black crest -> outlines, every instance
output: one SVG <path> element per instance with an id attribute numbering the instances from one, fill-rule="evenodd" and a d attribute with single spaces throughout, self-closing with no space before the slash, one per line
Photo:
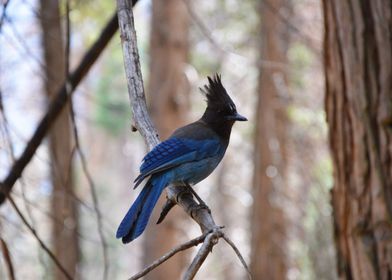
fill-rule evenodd
<path id="1" fill-rule="evenodd" d="M 236 112 L 236 107 L 234 103 L 223 86 L 221 80 L 221 75 L 215 74 L 212 78 L 207 76 L 209 84 L 204 86 L 204 88 L 200 88 L 201 92 L 206 96 L 207 100 L 207 109 L 213 110 L 217 112 L 222 111 Z"/>

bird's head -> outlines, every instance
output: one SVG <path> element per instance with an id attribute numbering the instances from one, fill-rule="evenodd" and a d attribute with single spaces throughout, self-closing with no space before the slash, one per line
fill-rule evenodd
<path id="1" fill-rule="evenodd" d="M 215 74 L 213 78 L 208 77 L 209 84 L 204 86 L 204 88 L 200 88 L 201 92 L 205 95 L 207 103 L 207 107 L 202 119 L 208 123 L 213 124 L 221 125 L 234 124 L 235 121 L 246 121 L 248 119 L 238 113 L 235 105 L 225 89 L 222 84 L 220 75 Z"/>

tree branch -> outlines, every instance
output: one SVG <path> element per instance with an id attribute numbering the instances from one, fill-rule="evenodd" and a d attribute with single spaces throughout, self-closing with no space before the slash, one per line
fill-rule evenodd
<path id="1" fill-rule="evenodd" d="M 13 187 L 15 183 L 20 177 L 23 171 L 34 155 L 49 130 L 69 100 L 69 95 L 67 94 L 66 83 L 64 83 L 59 90 L 51 102 L 47 111 L 38 125 L 33 135 L 26 145 L 26 146 L 20 157 L 16 160 L 5 179 L 0 184 L 0 205 L 4 203 L 5 199 Z M 69 90 L 72 94 L 76 88 L 86 75 L 92 66 L 96 61 L 111 39 L 117 30 L 118 28 L 118 23 L 117 14 L 115 13 L 108 22 L 95 42 L 85 54 L 82 60 L 76 69 L 70 74 L 68 82 L 69 86 Z M 137 0 L 133 0 L 132 5 L 136 4 Z"/>
<path id="2" fill-rule="evenodd" d="M 184 280 L 189 280 L 193 279 L 208 255 L 212 250 L 213 246 L 218 243 L 219 238 L 223 236 L 223 232 L 219 229 L 217 229 L 212 231 L 212 232 L 208 234 L 203 243 L 203 244 L 194 258 L 191 264 L 187 270 L 184 277 Z"/>
<path id="3" fill-rule="evenodd" d="M 234 251 L 245 269 L 246 269 L 248 276 L 249 279 L 253 279 L 252 278 L 249 267 L 247 265 L 242 255 L 239 250 L 234 243 L 230 238 L 228 238 L 226 234 L 223 234 L 222 238 L 229 244 Z"/>
<path id="4" fill-rule="evenodd" d="M 138 51 L 137 47 L 136 32 L 134 26 L 134 21 L 132 7 L 128 0 L 117 0 L 118 19 L 119 23 L 124 60 L 124 64 L 127 81 L 129 98 L 130 98 L 131 106 L 136 129 L 139 131 L 144 139 L 149 150 L 156 146 L 159 142 L 158 134 L 148 114 L 141 71 Z"/>
<path id="5" fill-rule="evenodd" d="M 179 252 L 186 250 L 203 242 L 208 234 L 209 233 L 207 233 L 200 236 L 182 244 L 174 248 L 167 253 L 139 272 L 130 278 L 128 279 L 130 280 L 134 280 L 139 279 L 155 268 L 169 259 Z"/>
<path id="6" fill-rule="evenodd" d="M 146 102 L 137 45 L 137 41 L 132 8 L 127 0 L 117 0 L 117 5 L 119 25 L 121 37 L 124 60 L 124 66 L 127 80 L 129 97 L 133 114 L 134 127 L 141 133 L 150 151 L 155 146 L 160 142 L 155 128 L 148 114 Z M 194 199 L 189 186 L 169 186 L 167 189 L 167 199 L 171 201 L 164 209 L 158 222 L 161 222 L 174 203 L 182 207 L 184 211 L 198 223 L 205 237 L 202 246 L 185 274 L 185 279 L 192 279 L 196 274 L 215 244 L 217 244 L 219 238 L 224 237 L 223 229 L 215 224 L 210 211 L 206 206 L 199 205 Z M 180 249 L 176 248 L 130 279 L 138 279 L 150 271 L 175 254 Z"/>
<path id="7" fill-rule="evenodd" d="M 38 235 L 36 231 L 28 222 L 16 204 L 10 196 L 8 198 L 12 206 L 16 212 L 28 229 L 38 242 L 43 250 L 47 253 L 50 258 L 61 271 L 66 279 L 70 280 L 74 279 L 70 275 L 65 268 L 49 248 Z"/>
<path id="8" fill-rule="evenodd" d="M 76 121 L 74 107 L 73 98 L 69 90 L 70 86 L 69 76 L 70 54 L 70 43 L 71 38 L 70 36 L 71 24 L 69 15 L 70 9 L 69 0 L 67 0 L 65 4 L 66 4 L 66 33 L 66 37 L 65 60 L 66 64 L 65 71 L 65 77 L 67 93 L 69 96 L 69 111 L 75 144 L 75 150 L 73 149 L 71 155 L 69 164 L 69 168 L 71 168 L 72 159 L 75 151 L 76 151 L 79 155 L 83 173 L 84 173 L 90 188 L 90 192 L 92 197 L 93 205 L 96 216 L 97 224 L 97 229 L 102 249 L 103 261 L 103 280 L 108 279 L 109 264 L 109 260 L 107 244 L 104 236 L 103 227 L 103 221 L 101 212 L 99 206 L 98 196 L 92 175 L 89 171 L 87 164 L 87 160 L 81 146 L 79 139 L 79 132 Z"/>
<path id="9" fill-rule="evenodd" d="M 7 269 L 8 276 L 10 280 L 15 280 L 14 266 L 12 262 L 11 256 L 9 251 L 8 246 L 4 239 L 1 236 L 0 239 L 0 245 L 3 256 L 4 261 Z"/>

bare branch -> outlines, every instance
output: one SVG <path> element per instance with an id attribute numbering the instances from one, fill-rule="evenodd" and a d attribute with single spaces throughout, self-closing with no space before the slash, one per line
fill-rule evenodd
<path id="1" fill-rule="evenodd" d="M 66 0 L 66 41 L 65 56 L 66 65 L 65 70 L 66 90 L 69 97 L 69 111 L 71 119 L 71 123 L 72 127 L 76 150 L 80 157 L 82 169 L 87 179 L 93 201 L 93 205 L 96 216 L 98 233 L 102 249 L 103 261 L 103 278 L 104 280 L 108 278 L 109 263 L 108 258 L 108 253 L 107 244 L 104 236 L 103 229 L 103 221 L 101 211 L 100 212 L 98 197 L 93 179 L 88 169 L 87 165 L 87 161 L 85 156 L 81 148 L 79 138 L 79 134 L 75 118 L 75 113 L 73 103 L 72 95 L 70 89 L 71 87 L 69 71 L 70 59 L 70 33 L 71 25 L 69 15 L 70 8 L 69 5 L 69 0 Z"/>
<path id="2" fill-rule="evenodd" d="M 3 3 L 3 9 L 0 19 L 0 32 L 1 32 L 4 21 L 7 16 L 6 14 L 6 10 L 8 5 L 10 1 L 11 0 L 5 0 Z"/>
<path id="3" fill-rule="evenodd" d="M 316 56 L 320 57 L 321 53 L 318 47 L 315 46 L 314 41 L 314 40 L 300 30 L 289 18 L 282 14 L 282 12 L 275 7 L 269 0 L 262 0 L 261 2 L 273 13 L 277 16 L 279 20 L 293 31 L 297 34 L 299 38 Z"/>
<path id="4" fill-rule="evenodd" d="M 219 238 L 223 236 L 223 231 L 222 233 L 221 229 L 217 228 L 210 233 L 208 234 L 203 243 L 203 244 L 194 258 L 191 264 L 185 274 L 184 278 L 182 279 L 187 280 L 193 279 L 196 274 L 205 260 L 207 256 L 212 250 L 213 246 L 218 243 Z"/>
<path id="5" fill-rule="evenodd" d="M 209 233 L 206 233 L 202 235 L 189 241 L 182 244 L 174 248 L 164 255 L 145 268 L 141 271 L 130 278 L 128 279 L 130 280 L 134 280 L 138 279 L 142 277 L 155 268 L 172 257 L 179 252 L 186 250 L 203 242 L 208 234 Z"/>
<path id="6" fill-rule="evenodd" d="M 62 272 L 67 279 L 72 280 L 72 278 L 69 273 L 68 273 L 64 267 L 56 257 L 38 235 L 36 231 L 28 222 L 16 204 L 10 196 L 7 196 L 8 199 L 18 215 L 29 230 L 33 235 L 35 238 L 39 243 L 42 249 L 45 251 L 55 264 Z"/>
<path id="7" fill-rule="evenodd" d="M 144 138 L 149 150 L 156 146 L 159 142 L 158 134 L 149 116 L 146 103 L 143 82 L 137 46 L 136 31 L 135 31 L 132 7 L 128 1 L 124 0 L 117 0 L 118 17 L 123 51 L 124 59 L 124 64 L 128 87 L 128 92 L 131 104 L 135 126 Z"/>
<path id="8" fill-rule="evenodd" d="M 217 49 L 219 55 L 219 59 L 224 59 L 223 55 L 225 54 L 237 56 L 250 61 L 253 60 L 246 56 L 237 52 L 231 48 L 217 41 L 213 36 L 211 30 L 209 30 L 207 26 L 195 11 L 191 0 L 183 0 L 191 17 L 191 18 L 198 28 L 202 34 L 213 47 Z M 289 71 L 288 64 L 277 61 L 262 59 L 258 59 L 257 63 L 263 67 L 270 68 L 275 68 L 280 69 L 283 71 Z"/>
<path id="9" fill-rule="evenodd" d="M 249 269 L 242 255 L 239 250 L 230 238 L 228 238 L 226 234 L 223 234 L 222 238 L 230 245 L 235 252 L 240 261 L 246 270 L 248 275 L 249 279 L 252 279 L 252 277 Z"/>
<path id="10" fill-rule="evenodd" d="M 14 149 L 15 151 L 12 141 L 11 134 L 9 129 L 10 125 L 6 114 L 3 102 L 2 92 L 0 88 L 0 114 L 2 117 L 2 121 L 4 133 L 5 141 L 7 144 L 9 152 L 11 163 L 12 164 L 14 163 L 16 159 Z M 26 195 L 26 185 L 22 177 L 20 181 L 21 191 L 21 197 L 23 201 L 25 209 L 26 209 L 28 218 L 30 219 L 32 228 L 33 227 L 35 227 L 35 220 L 33 214 L 33 212 L 28 202 L 29 202 Z M 38 258 L 42 265 L 44 262 L 43 256 L 41 251 L 38 251 Z"/>
<path id="11" fill-rule="evenodd" d="M 10 280 L 15 280 L 14 268 L 9 251 L 7 244 L 4 239 L 0 237 L 1 251 L 2 249 L 3 256 L 7 269 L 9 277 Z"/>

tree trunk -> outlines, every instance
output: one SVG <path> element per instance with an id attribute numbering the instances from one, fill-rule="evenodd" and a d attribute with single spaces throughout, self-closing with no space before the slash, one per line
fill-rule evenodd
<path id="1" fill-rule="evenodd" d="M 183 0 L 154 0 L 152 8 L 152 18 L 150 48 L 150 70 L 148 91 L 150 100 L 152 117 L 160 135 L 161 140 L 166 138 L 177 128 L 186 123 L 186 113 L 189 108 L 188 100 L 189 86 L 185 74 L 185 69 L 188 58 L 188 40 L 189 16 Z M 179 236 L 183 214 L 177 209 L 173 209 L 166 218 L 164 222 L 158 226 L 152 224 L 145 233 L 145 250 L 144 263 L 149 264 L 179 243 Z M 146 276 L 146 279 L 179 279 L 183 268 L 186 263 L 183 256 L 176 256 Z M 166 198 L 163 194 L 153 214 L 152 221 L 157 221 L 162 204 Z"/>
<path id="2" fill-rule="evenodd" d="M 285 89 L 287 85 L 287 74 L 284 70 L 260 63 L 256 124 L 254 166 L 255 164 L 253 194 L 254 198 L 251 223 L 252 228 L 251 255 L 251 272 L 254 279 L 263 279 L 274 280 L 285 279 L 287 270 L 286 252 L 286 228 L 288 223 L 283 209 L 282 200 L 284 199 L 286 159 L 286 150 L 285 135 L 287 128 L 286 106 L 284 100 Z M 290 11 L 287 4 L 288 0 L 275 0 L 265 4 L 260 4 L 259 11 L 261 22 L 260 34 L 261 38 L 260 59 L 271 61 L 282 64 L 287 64 L 288 34 L 287 26 L 280 19 L 278 13 Z"/>
<path id="3" fill-rule="evenodd" d="M 49 134 L 49 146 L 51 161 L 51 168 L 52 192 L 51 204 L 53 219 L 52 232 L 53 252 L 66 269 L 71 275 L 75 275 L 79 258 L 79 247 L 77 235 L 78 221 L 78 214 L 76 202 L 72 198 L 70 194 L 73 190 L 73 184 L 71 160 L 71 130 L 69 112 L 68 106 L 66 106 L 54 125 Z M 45 83 L 46 93 L 49 100 L 54 97 L 56 92 L 63 82 L 65 78 L 65 58 L 61 27 L 61 20 L 59 12 L 59 2 L 56 0 L 41 0 L 41 23 L 43 35 L 44 56 L 46 69 L 46 78 Z M 60 270 L 54 267 L 54 279 L 66 279 Z"/>
<path id="4" fill-rule="evenodd" d="M 340 279 L 370 280 L 375 279 L 392 279 L 392 131 L 392 6 L 390 1 L 374 0 L 350 1 L 324 0 L 325 34 L 326 111 L 329 130 L 329 137 L 334 166 L 334 186 L 332 192 L 335 226 L 335 238 L 338 255 L 338 274 Z"/>

